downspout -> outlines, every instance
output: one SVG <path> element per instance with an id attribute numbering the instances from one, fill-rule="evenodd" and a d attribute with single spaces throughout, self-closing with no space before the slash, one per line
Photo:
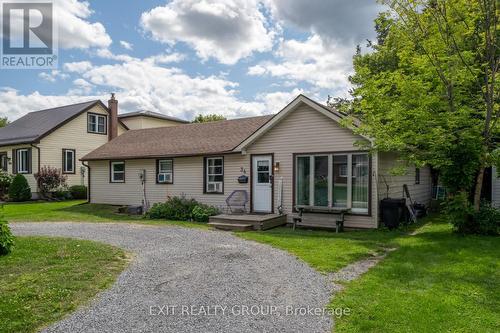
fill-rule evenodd
<path id="1" fill-rule="evenodd" d="M 87 194 L 87 203 L 90 203 L 91 197 L 91 167 L 87 164 L 85 164 L 85 161 L 81 161 L 82 165 L 88 169 L 88 177 Z"/>
<path id="2" fill-rule="evenodd" d="M 30 146 L 36 149 L 38 153 L 38 157 L 37 170 L 38 174 L 40 172 L 41 158 L 41 151 L 39 147 L 33 144 L 30 144 Z M 37 189 L 37 193 L 39 193 L 39 186 L 37 181 L 36 183 Z"/>

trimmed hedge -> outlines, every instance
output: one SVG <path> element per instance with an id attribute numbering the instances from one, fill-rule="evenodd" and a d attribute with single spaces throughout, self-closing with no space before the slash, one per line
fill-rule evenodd
<path id="1" fill-rule="evenodd" d="M 32 196 L 30 187 L 28 183 L 26 178 L 21 174 L 17 174 L 14 178 L 9 188 L 9 199 L 16 202 L 26 201 L 30 200 Z"/>
<path id="2" fill-rule="evenodd" d="M 87 187 L 83 185 L 74 185 L 69 188 L 69 191 L 73 199 L 87 199 Z"/>

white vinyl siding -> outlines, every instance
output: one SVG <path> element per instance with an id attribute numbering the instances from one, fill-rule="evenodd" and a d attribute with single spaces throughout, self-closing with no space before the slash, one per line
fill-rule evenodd
<path id="1" fill-rule="evenodd" d="M 305 154 L 329 155 L 322 152 L 335 152 L 335 154 L 351 154 L 361 149 L 354 143 L 365 140 L 317 111 L 305 105 L 300 105 L 247 149 L 247 154 L 262 154 L 274 152 L 274 161 L 280 163 L 280 170 L 275 173 L 275 185 L 281 178 L 283 182 L 283 208 L 290 223 L 293 215 L 293 193 L 294 181 L 293 170 L 294 156 Z M 371 195 L 371 208 L 370 214 L 349 214 L 345 216 L 345 226 L 355 228 L 372 228 L 377 227 L 378 208 L 376 195 Z M 371 194 L 377 194 L 375 175 L 377 168 L 377 154 L 372 154 L 371 159 L 372 180 L 371 185 Z M 317 222 L 332 225 L 328 214 L 313 214 Z M 278 207 L 278 186 L 274 186 L 274 207 Z M 342 174 L 349 172 L 346 165 Z"/>
<path id="2" fill-rule="evenodd" d="M 394 174 L 393 169 L 400 167 L 403 162 L 398 161 L 398 156 L 394 153 L 379 153 L 379 168 L 378 187 L 379 199 L 381 200 L 387 197 L 394 198 L 404 198 L 403 185 L 407 185 L 413 202 L 418 202 L 426 205 L 430 204 L 432 188 L 432 184 L 430 168 L 426 166 L 419 169 L 419 183 L 416 185 L 416 168 L 411 166 L 405 169 L 403 174 Z"/>

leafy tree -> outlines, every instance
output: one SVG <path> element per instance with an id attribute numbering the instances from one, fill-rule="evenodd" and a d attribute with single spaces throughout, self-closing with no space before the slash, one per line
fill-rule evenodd
<path id="1" fill-rule="evenodd" d="M 498 143 L 500 138 L 499 117 L 499 85 L 496 75 L 498 71 L 500 50 L 498 46 L 499 34 L 497 0 L 383 0 L 390 10 L 379 15 L 375 22 L 378 43 L 368 43 L 371 52 L 364 54 L 358 51 L 354 58 L 355 74 L 350 78 L 353 85 L 352 114 L 363 121 L 357 131 L 373 138 L 375 148 L 384 151 L 399 151 L 405 160 L 419 165 L 428 164 L 440 171 L 441 179 L 452 194 L 464 193 L 475 210 L 479 210 L 481 189 L 485 167 L 500 163 Z"/>
<path id="2" fill-rule="evenodd" d="M 200 123 L 211 122 L 215 121 L 226 120 L 226 117 L 222 116 L 224 115 L 214 114 L 208 114 L 206 115 L 200 114 L 195 117 L 195 119 L 191 122 L 196 123 Z"/>
<path id="3" fill-rule="evenodd" d="M 8 118 L 6 117 L 0 117 L 0 128 L 3 127 L 5 127 L 9 122 Z"/>

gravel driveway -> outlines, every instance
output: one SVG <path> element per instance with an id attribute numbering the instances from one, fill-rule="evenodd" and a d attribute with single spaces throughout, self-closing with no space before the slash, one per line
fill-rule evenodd
<path id="1" fill-rule="evenodd" d="M 323 309 L 328 303 L 331 291 L 330 285 L 326 278 L 288 254 L 268 246 L 240 239 L 230 233 L 175 227 L 162 227 L 132 224 L 60 223 L 14 223 L 10 224 L 15 235 L 36 235 L 59 236 L 93 240 L 115 245 L 135 254 L 133 262 L 118 278 L 112 288 L 100 294 L 89 306 L 81 308 L 61 321 L 47 328 L 45 332 L 255 332 L 327 332 L 331 331 L 332 319 L 328 314 L 310 313 L 305 310 Z"/>

